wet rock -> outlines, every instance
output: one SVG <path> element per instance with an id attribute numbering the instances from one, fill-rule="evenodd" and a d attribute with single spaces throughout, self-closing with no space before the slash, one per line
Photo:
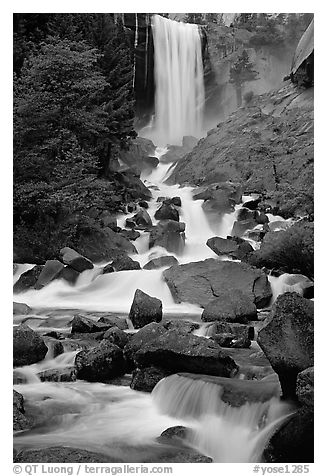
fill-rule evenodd
<path id="1" fill-rule="evenodd" d="M 107 264 L 109 265 L 104 266 L 102 270 L 102 274 L 108 274 L 114 272 L 115 272 L 115 270 L 111 264 Z"/>
<path id="2" fill-rule="evenodd" d="M 179 213 L 177 209 L 172 205 L 170 205 L 164 202 L 161 206 L 155 213 L 154 217 L 158 220 L 173 220 L 178 222 L 179 220 Z"/>
<path id="3" fill-rule="evenodd" d="M 152 322 L 160 322 L 162 319 L 162 303 L 159 299 L 150 296 L 145 293 L 138 288 L 135 293 L 132 305 L 129 314 L 129 319 L 132 321 L 134 328 L 138 329 Z"/>
<path id="4" fill-rule="evenodd" d="M 106 339 L 113 344 L 114 344 L 123 349 L 126 344 L 127 344 L 128 340 L 128 338 L 125 332 L 117 327 L 111 327 L 111 328 L 107 330 L 103 336 L 103 339 Z"/>
<path id="5" fill-rule="evenodd" d="M 301 297 L 296 293 L 284 293 L 277 298 L 270 315 L 259 332 L 257 340 L 278 376 L 281 384 L 284 398 L 296 398 L 296 381 L 298 373 L 313 365 L 313 354 L 314 306 L 312 301 Z"/>
<path id="6" fill-rule="evenodd" d="M 237 322 L 245 325 L 250 320 L 257 320 L 257 310 L 253 300 L 253 296 L 238 289 L 228 291 L 224 291 L 220 293 L 205 306 L 201 318 L 204 322 L 217 321 Z"/>
<path id="7" fill-rule="evenodd" d="M 141 269 L 139 262 L 135 261 L 127 255 L 122 255 L 115 259 L 111 264 L 111 265 L 115 270 L 116 271 L 136 270 Z"/>
<path id="8" fill-rule="evenodd" d="M 251 230 L 257 225 L 256 221 L 253 219 L 247 219 L 245 220 L 235 221 L 233 225 L 232 231 L 231 234 L 233 237 L 242 237 L 245 233 L 246 231 Z"/>
<path id="9" fill-rule="evenodd" d="M 206 243 L 208 247 L 214 251 L 218 256 L 223 255 L 227 255 L 237 259 L 243 260 L 249 253 L 253 252 L 253 248 L 248 242 L 244 240 L 240 241 L 232 238 L 232 237 L 226 239 L 218 237 L 213 237 L 208 239 Z"/>
<path id="10" fill-rule="evenodd" d="M 65 266 L 62 270 L 58 275 L 57 278 L 66 280 L 67 282 L 73 285 L 75 284 L 80 274 L 79 272 L 69 266 Z"/>
<path id="11" fill-rule="evenodd" d="M 133 229 L 134 230 L 128 230 L 124 229 L 120 231 L 120 234 L 125 238 L 129 240 L 134 241 L 140 237 L 141 236 L 139 232 Z"/>
<path id="12" fill-rule="evenodd" d="M 68 247 L 65 247 L 60 250 L 60 255 L 63 262 L 64 263 L 72 268 L 76 271 L 80 273 L 88 269 L 93 269 L 93 263 L 88 259 L 83 256 L 74 250 Z"/>
<path id="13" fill-rule="evenodd" d="M 306 298 L 310 299 L 314 297 L 314 282 L 305 276 L 300 274 L 292 274 L 285 277 L 284 281 L 283 281 L 285 285 L 290 286 L 289 291 L 294 291 Z"/>
<path id="14" fill-rule="evenodd" d="M 179 442 L 185 440 L 188 436 L 192 430 L 189 428 L 182 426 L 176 426 L 165 429 L 157 439 L 158 442 L 163 443 L 171 442 L 175 441 Z"/>
<path id="15" fill-rule="evenodd" d="M 186 333 L 192 333 L 197 329 L 200 327 L 198 323 L 193 322 L 182 319 L 180 320 L 170 319 L 166 320 L 166 318 L 162 323 L 163 327 L 167 330 L 171 330 L 173 329 L 177 331 L 177 332 Z"/>
<path id="16" fill-rule="evenodd" d="M 13 361 L 14 367 L 29 365 L 43 360 L 48 351 L 48 349 L 43 340 L 38 334 L 25 324 L 21 324 L 20 326 L 14 327 L 13 332 Z"/>
<path id="17" fill-rule="evenodd" d="M 143 208 L 148 209 L 149 207 L 149 205 L 147 201 L 143 200 L 142 200 L 138 202 L 138 205 Z"/>
<path id="18" fill-rule="evenodd" d="M 270 222 L 268 226 L 269 226 L 269 231 L 274 232 L 280 231 L 284 231 L 288 229 L 292 224 L 292 223 L 285 221 L 272 221 L 274 222 Z"/>
<path id="19" fill-rule="evenodd" d="M 107 325 L 108 325 L 108 329 L 112 327 L 117 327 L 122 330 L 126 330 L 128 329 L 128 325 L 127 324 L 126 319 L 118 317 L 110 316 L 102 316 L 98 321 L 98 323 L 103 323 Z"/>
<path id="20" fill-rule="evenodd" d="M 257 307 L 263 307 L 269 303 L 272 295 L 270 285 L 264 272 L 245 263 L 239 263 L 228 261 L 218 261 L 214 259 L 208 259 L 203 261 L 173 266 L 163 272 L 163 276 L 168 285 L 173 297 L 176 302 L 188 302 L 205 307 L 209 301 L 225 292 L 237 290 L 241 291 L 251 297 Z"/>
<path id="21" fill-rule="evenodd" d="M 164 247 L 167 251 L 172 252 L 177 254 L 181 254 L 184 248 L 185 244 L 185 223 L 181 223 L 173 220 L 161 221 L 156 227 L 152 229 L 150 233 L 149 244 L 149 248 L 156 246 Z"/>
<path id="22" fill-rule="evenodd" d="M 261 212 L 256 212 L 255 216 L 255 220 L 257 224 L 265 225 L 266 224 L 269 222 L 269 218 L 268 217 L 265 213 Z"/>
<path id="23" fill-rule="evenodd" d="M 242 337 L 238 338 L 235 337 L 232 341 L 230 347 L 233 348 L 240 348 L 238 349 L 249 348 L 251 345 L 251 340 L 247 338 Z"/>
<path id="24" fill-rule="evenodd" d="M 76 355 L 75 361 L 75 365 L 77 372 L 77 378 L 93 382 L 105 382 L 110 379 L 123 375 L 126 370 L 126 363 L 121 349 L 107 340 L 102 340 L 100 344 L 88 350 L 83 350 Z"/>
<path id="25" fill-rule="evenodd" d="M 48 357 L 51 356 L 52 358 L 56 358 L 59 354 L 60 355 L 64 353 L 64 348 L 63 344 L 61 340 L 57 340 L 53 338 L 45 336 L 44 337 L 44 341 L 48 348 Z"/>
<path id="26" fill-rule="evenodd" d="M 151 260 L 142 268 L 148 270 L 158 269 L 162 267 L 169 267 L 173 265 L 178 264 L 178 260 L 173 256 L 162 256 Z"/>
<path id="27" fill-rule="evenodd" d="M 35 288 L 35 286 L 40 275 L 42 271 L 43 267 L 42 265 L 37 265 L 35 266 L 29 270 L 24 273 L 22 273 L 20 277 L 13 287 L 13 292 L 18 294 L 28 290 L 28 289 Z"/>
<path id="28" fill-rule="evenodd" d="M 24 399 L 23 395 L 22 395 L 15 390 L 13 390 L 13 430 L 16 431 L 24 430 L 30 427 L 31 425 L 29 421 L 25 415 L 24 403 Z"/>
<path id="29" fill-rule="evenodd" d="M 151 191 L 147 188 L 137 175 L 131 171 L 126 171 L 122 173 L 117 173 L 117 179 L 127 188 L 129 193 L 131 197 L 135 199 L 150 200 L 152 197 Z"/>
<path id="30" fill-rule="evenodd" d="M 297 378 L 296 387 L 296 394 L 298 399 L 301 404 L 306 406 L 313 407 L 314 405 L 314 367 L 309 367 L 298 374 Z"/>
<path id="31" fill-rule="evenodd" d="M 137 213 L 137 214 L 133 216 L 133 220 L 136 225 L 139 226 L 152 226 L 152 221 L 150 216 L 147 211 L 143 208 L 141 208 Z"/>
<path id="32" fill-rule="evenodd" d="M 237 338 L 243 338 L 247 339 L 254 340 L 254 327 L 250 325 L 246 325 L 242 324 L 225 322 L 214 322 L 210 328 L 208 335 L 213 337 L 217 334 L 225 333 L 229 333 L 233 335 Z"/>
<path id="33" fill-rule="evenodd" d="M 43 383 L 44 382 L 71 382 L 76 381 L 76 370 L 74 366 L 68 366 L 68 367 L 57 369 L 50 369 L 39 372 L 37 375 Z"/>
<path id="34" fill-rule="evenodd" d="M 147 325 L 146 325 L 140 329 L 137 333 L 133 334 L 131 338 L 124 348 L 124 355 L 127 361 L 133 362 L 136 352 L 143 347 L 147 343 L 156 338 L 160 335 L 165 333 L 167 330 L 162 325 L 158 323 L 153 322 Z"/>
<path id="35" fill-rule="evenodd" d="M 126 218 L 125 222 L 125 226 L 128 228 L 130 228 L 134 229 L 136 225 L 136 223 L 135 223 L 133 218 Z"/>
<path id="36" fill-rule="evenodd" d="M 217 190 L 212 194 L 214 198 L 205 201 L 202 206 L 203 210 L 207 213 L 211 213 L 223 215 L 223 214 L 230 213 L 234 210 L 235 201 L 230 199 L 228 191 L 222 190 Z"/>
<path id="37" fill-rule="evenodd" d="M 110 328 L 106 323 L 101 322 L 97 322 L 91 319 L 80 314 L 76 314 L 71 322 L 71 334 L 87 333 L 104 332 Z"/>
<path id="38" fill-rule="evenodd" d="M 219 375 L 228 377 L 232 376 L 237 372 L 238 368 L 233 359 L 226 355 L 221 349 L 219 345 L 210 340 L 187 333 L 176 332 L 173 328 L 147 342 L 135 353 L 134 358 L 136 365 L 140 368 L 152 366 L 157 366 L 175 372 L 183 372 L 205 373 L 213 375 Z"/>
<path id="39" fill-rule="evenodd" d="M 55 279 L 56 279 L 63 269 L 64 267 L 63 263 L 57 260 L 47 260 L 41 272 L 35 285 L 35 289 L 41 289 Z"/>
<path id="40" fill-rule="evenodd" d="M 117 226 L 117 218 L 108 211 L 106 210 L 105 210 L 100 214 L 99 218 L 101 223 L 104 227 L 108 227 L 112 229 L 115 229 Z"/>
<path id="41" fill-rule="evenodd" d="M 263 198 L 259 197 L 252 200 L 249 200 L 243 203 L 243 207 L 245 207 L 251 210 L 255 210 L 259 207 L 258 206 L 262 199 Z"/>
<path id="42" fill-rule="evenodd" d="M 181 207 L 182 205 L 181 198 L 177 196 L 176 197 L 172 197 L 171 202 L 174 206 Z"/>
<path id="43" fill-rule="evenodd" d="M 91 463 L 110 463 L 117 462 L 116 459 L 104 454 L 88 451 L 84 449 L 72 448 L 62 446 L 60 447 L 51 447 L 39 449 L 30 449 L 19 452 L 15 458 L 15 463 Z"/>
<path id="44" fill-rule="evenodd" d="M 264 450 L 263 455 L 265 462 L 270 463 L 314 463 L 314 418 L 312 410 L 305 407 L 298 411 L 291 417 L 275 432 Z"/>
<path id="45" fill-rule="evenodd" d="M 30 313 L 31 311 L 31 309 L 27 304 L 23 303 L 13 302 L 13 314 L 16 315 L 26 315 Z"/>
<path id="46" fill-rule="evenodd" d="M 243 207 L 241 208 L 240 208 L 237 214 L 237 221 L 252 220 L 254 221 L 256 216 L 256 212 Z"/>
<path id="47" fill-rule="evenodd" d="M 218 183 L 213 183 L 209 185 L 201 187 L 198 187 L 193 195 L 194 200 L 200 199 L 205 200 L 221 200 L 225 203 L 225 207 L 229 208 L 231 205 L 240 203 L 242 198 L 242 187 L 239 183 L 223 182 Z"/>
<path id="48" fill-rule="evenodd" d="M 135 390 L 146 392 L 151 392 L 158 382 L 167 376 L 171 374 L 171 371 L 161 368 L 153 366 L 148 367 L 134 370 L 132 376 L 132 381 L 130 387 Z"/>

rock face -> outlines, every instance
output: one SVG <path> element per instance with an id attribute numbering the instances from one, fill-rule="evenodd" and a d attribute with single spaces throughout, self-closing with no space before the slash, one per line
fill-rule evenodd
<path id="1" fill-rule="evenodd" d="M 258 334 L 258 343 L 265 353 L 273 368 L 278 374 L 282 389 L 284 398 L 296 398 L 296 381 L 298 373 L 313 365 L 314 313 L 314 306 L 312 301 L 303 298 L 296 293 L 285 293 L 278 297 L 269 316 Z"/>
<path id="2" fill-rule="evenodd" d="M 223 292 L 212 300 L 206 305 L 202 314 L 201 319 L 206 322 L 211 321 L 219 321 L 236 322 L 245 324 L 250 320 L 257 320 L 257 310 L 255 305 L 251 296 L 238 289 Z"/>
<path id="3" fill-rule="evenodd" d="M 105 382 L 115 377 L 124 375 L 126 368 L 126 363 L 121 349 L 107 340 L 103 340 L 99 345 L 88 350 L 83 350 L 76 355 L 75 364 L 77 371 L 77 378 L 93 382 Z"/>
<path id="4" fill-rule="evenodd" d="M 17 391 L 13 390 L 13 430 L 16 431 L 24 430 L 30 427 L 30 423 L 26 417 L 25 414 L 24 404 L 24 400 L 23 396 L 19 393 Z"/>
<path id="5" fill-rule="evenodd" d="M 185 223 L 178 222 L 173 220 L 168 220 L 159 222 L 158 226 L 152 229 L 150 233 L 149 246 L 151 248 L 154 246 L 160 246 L 164 247 L 167 251 L 172 252 L 177 254 L 181 254 L 184 248 L 185 242 Z"/>
<path id="6" fill-rule="evenodd" d="M 300 403 L 309 407 L 313 408 L 314 402 L 314 367 L 309 367 L 298 374 L 297 378 L 296 387 L 296 394 Z"/>
<path id="7" fill-rule="evenodd" d="M 152 322 L 160 322 L 162 319 L 162 303 L 159 299 L 150 296 L 145 293 L 138 288 L 135 293 L 132 305 L 129 314 L 129 319 L 132 321 L 134 328 L 138 329 Z"/>
<path id="8" fill-rule="evenodd" d="M 26 291 L 31 288 L 35 288 L 35 286 L 40 275 L 42 271 L 43 267 L 42 265 L 37 265 L 35 266 L 29 270 L 24 273 L 22 273 L 20 277 L 13 287 L 13 292 L 16 293 L 20 293 Z"/>
<path id="9" fill-rule="evenodd" d="M 132 380 L 130 387 L 135 390 L 146 392 L 152 392 L 153 389 L 160 380 L 171 374 L 169 370 L 153 366 L 140 369 L 136 369 L 133 373 Z"/>
<path id="10" fill-rule="evenodd" d="M 161 257 L 152 259 L 142 268 L 148 270 L 158 269 L 162 267 L 169 267 L 178 264 L 178 260 L 173 256 L 163 256 Z"/>
<path id="11" fill-rule="evenodd" d="M 244 263 L 238 263 L 227 261 L 218 261 L 214 259 L 206 259 L 208 260 L 176 266 L 174 266 L 164 271 L 163 275 L 176 302 L 188 302 L 205 307 L 210 300 L 224 292 L 237 289 L 250 297 L 258 308 L 263 307 L 268 304 L 272 296 L 269 282 L 265 273 Z"/>
<path id="12" fill-rule="evenodd" d="M 93 269 L 93 263 L 88 259 L 81 255 L 77 252 L 69 247 L 65 247 L 60 250 L 60 255 L 62 259 L 63 263 L 70 266 L 72 268 L 76 271 L 78 272 L 82 272 L 88 269 Z"/>
<path id="13" fill-rule="evenodd" d="M 43 360 L 48 351 L 48 349 L 43 340 L 38 334 L 25 324 L 21 324 L 21 325 L 14 328 L 13 333 L 13 361 L 14 367 L 29 365 Z"/>
<path id="14" fill-rule="evenodd" d="M 60 261 L 56 260 L 47 260 L 41 272 L 35 285 L 35 289 L 41 289 L 52 281 L 57 278 L 61 271 L 63 270 L 64 266 Z"/>
<path id="15" fill-rule="evenodd" d="M 153 365 L 162 368 L 175 372 L 185 372 L 204 373 L 221 376 L 230 377 L 236 373 L 238 368 L 232 358 L 228 356 L 222 351 L 220 346 L 213 341 L 187 333 L 182 333 L 172 329 L 165 332 L 146 343 L 134 354 L 134 360 L 138 368 L 145 368 Z"/>

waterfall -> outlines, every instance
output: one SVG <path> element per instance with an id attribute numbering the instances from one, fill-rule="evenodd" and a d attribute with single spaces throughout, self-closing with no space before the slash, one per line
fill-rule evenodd
<path id="1" fill-rule="evenodd" d="M 152 393 L 154 401 L 161 413 L 168 416 L 183 419 L 191 430 L 186 437 L 188 444 L 203 453 L 213 458 L 214 462 L 238 462 L 247 463 L 260 461 L 264 448 L 271 436 L 279 427 L 294 412 L 290 405 L 279 400 L 279 389 L 277 384 L 258 381 L 252 381 L 186 374 L 180 375 L 176 374 L 163 379 L 157 384 Z"/>
<path id="2" fill-rule="evenodd" d="M 197 137 L 201 137 L 203 107 L 204 103 L 204 90 L 201 39 L 197 25 L 179 22 L 167 19 L 155 14 L 152 18 L 152 27 L 154 43 L 155 82 L 156 86 L 155 99 L 155 128 L 156 144 L 161 145 L 172 144 L 181 145 L 183 136 L 190 135 Z"/>
<path id="3" fill-rule="evenodd" d="M 135 83 L 136 67 L 136 49 L 138 45 L 138 17 L 136 12 L 135 15 L 135 32 L 134 51 L 134 55 L 133 74 L 133 90 L 134 88 Z"/>

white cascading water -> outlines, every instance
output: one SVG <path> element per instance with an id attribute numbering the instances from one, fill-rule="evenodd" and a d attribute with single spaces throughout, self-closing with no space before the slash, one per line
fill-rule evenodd
<path id="1" fill-rule="evenodd" d="M 174 21 L 164 18 L 159 15 L 152 15 L 152 28 L 154 44 L 155 104 L 155 129 L 152 137 L 155 143 L 162 146 L 169 144 L 181 145 L 183 136 L 191 135 L 199 138 L 202 134 L 202 126 L 204 99 L 205 99 L 204 90 L 201 38 L 197 25 Z"/>

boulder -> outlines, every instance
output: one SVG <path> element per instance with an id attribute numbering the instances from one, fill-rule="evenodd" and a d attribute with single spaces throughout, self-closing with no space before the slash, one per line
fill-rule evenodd
<path id="1" fill-rule="evenodd" d="M 214 251 L 218 256 L 223 255 L 227 255 L 233 257 L 233 258 L 242 260 L 246 258 L 249 253 L 253 252 L 252 246 L 246 240 L 239 241 L 235 239 L 231 238 L 226 239 L 219 237 L 213 237 L 208 239 L 206 243 L 208 247 Z"/>
<path id="2" fill-rule="evenodd" d="M 64 263 L 72 268 L 79 273 L 84 271 L 88 269 L 93 269 L 93 263 L 88 259 L 83 256 L 74 250 L 68 247 L 65 247 L 60 250 L 60 255 L 63 262 Z"/>
<path id="3" fill-rule="evenodd" d="M 121 235 L 128 240 L 134 241 L 137 239 L 141 236 L 139 232 L 133 229 L 130 230 L 122 229 L 120 232 Z"/>
<path id="4" fill-rule="evenodd" d="M 148 209 L 149 207 L 149 206 L 148 202 L 144 200 L 140 200 L 138 203 L 139 206 L 143 208 Z"/>
<path id="5" fill-rule="evenodd" d="M 181 198 L 177 196 L 176 197 L 172 197 L 171 202 L 174 206 L 181 207 L 182 205 Z"/>
<path id="6" fill-rule="evenodd" d="M 217 200 L 222 199 L 222 202 L 225 202 L 225 206 L 241 203 L 242 197 L 242 187 L 239 183 L 225 182 L 220 182 L 218 183 L 213 183 L 208 186 L 198 187 L 193 194 L 193 199 L 195 200 L 200 199 L 205 200 L 209 200 L 213 199 Z"/>
<path id="7" fill-rule="evenodd" d="M 249 208 L 242 208 L 244 207 L 240 208 L 237 214 L 237 221 L 252 220 L 254 221 L 256 216 L 256 212 L 248 209 Z"/>
<path id="8" fill-rule="evenodd" d="M 173 256 L 160 256 L 162 257 L 155 258 L 151 260 L 145 265 L 144 265 L 143 269 L 150 270 L 158 269 L 164 267 L 169 267 L 178 264 L 178 260 Z"/>
<path id="9" fill-rule="evenodd" d="M 152 226 L 152 221 L 150 216 L 147 211 L 143 208 L 140 208 L 140 210 L 132 218 L 135 224 L 142 227 L 144 226 L 149 227 L 147 226 Z"/>
<path id="10" fill-rule="evenodd" d="M 42 265 L 36 265 L 31 269 L 21 274 L 21 275 L 13 287 L 13 292 L 17 294 L 28 290 L 29 289 L 33 288 L 34 289 L 38 279 L 42 271 L 43 267 Z"/>
<path id="11" fill-rule="evenodd" d="M 273 307 L 270 315 L 259 332 L 257 340 L 276 373 L 278 374 L 281 385 L 284 398 L 296 398 L 296 381 L 298 373 L 313 365 L 314 349 L 313 350 L 314 312 L 314 305 L 312 301 L 304 298 L 293 292 L 279 295 Z"/>
<path id="12" fill-rule="evenodd" d="M 174 441 L 179 442 L 184 440 L 188 437 L 192 430 L 189 428 L 182 426 L 173 426 L 175 427 L 170 427 L 162 432 L 160 436 L 156 440 L 161 443 L 173 442 Z"/>
<path id="13" fill-rule="evenodd" d="M 124 358 L 122 349 L 107 340 L 102 340 L 100 344 L 88 350 L 83 350 L 76 355 L 75 360 L 75 365 L 77 372 L 77 378 L 93 382 L 105 382 L 108 380 L 118 376 L 124 375 L 126 368 L 126 363 Z"/>
<path id="14" fill-rule="evenodd" d="M 133 301 L 129 314 L 129 318 L 133 324 L 134 328 L 138 329 L 152 322 L 160 322 L 162 319 L 162 302 L 158 299 L 154 297 L 148 295 L 139 289 L 136 289 Z"/>
<path id="15" fill-rule="evenodd" d="M 102 272 L 102 274 L 108 274 L 114 272 L 115 272 L 115 270 L 111 264 L 107 264 L 107 265 L 103 267 Z"/>
<path id="16" fill-rule="evenodd" d="M 158 220 L 173 220 L 178 222 L 179 220 L 179 213 L 177 209 L 172 205 L 168 204 L 164 202 L 161 206 L 155 213 L 154 217 Z"/>
<path id="17" fill-rule="evenodd" d="M 22 395 L 15 390 L 13 390 L 13 430 L 15 431 L 19 431 L 24 430 L 30 427 L 31 425 L 29 421 L 25 415 L 24 403 L 24 399 L 23 395 Z"/>
<path id="18" fill-rule="evenodd" d="M 135 261 L 127 255 L 125 254 L 116 258 L 111 264 L 115 271 L 137 270 L 142 268 L 141 267 L 138 261 Z"/>
<path id="19" fill-rule="evenodd" d="M 111 326 L 103 322 L 97 322 L 81 314 L 75 314 L 71 323 L 71 334 L 89 333 L 104 332 L 113 326 Z"/>
<path id="20" fill-rule="evenodd" d="M 253 219 L 247 219 L 245 220 L 235 221 L 233 225 L 232 231 L 231 234 L 233 237 L 242 237 L 245 233 L 246 231 L 251 230 L 257 225 L 256 221 Z"/>
<path id="21" fill-rule="evenodd" d="M 56 279 L 63 269 L 64 268 L 64 264 L 57 260 L 47 260 L 41 272 L 35 285 L 35 289 L 41 289 L 55 279 Z"/>
<path id="22" fill-rule="evenodd" d="M 214 322 L 210 327 L 208 331 L 208 335 L 212 337 L 218 334 L 228 333 L 233 335 L 237 338 L 243 338 L 247 339 L 254 340 L 254 327 L 251 325 L 246 325 L 237 323 L 223 322 Z"/>
<path id="23" fill-rule="evenodd" d="M 314 367 L 309 367 L 298 374 L 297 378 L 296 387 L 296 394 L 298 399 L 301 404 L 310 407 L 314 406 Z"/>
<path id="24" fill-rule="evenodd" d="M 163 272 L 163 276 L 168 285 L 173 297 L 176 302 L 188 302 L 205 307 L 209 301 L 225 292 L 239 290 L 251 297 L 258 308 L 263 307 L 269 303 L 272 296 L 271 289 L 267 276 L 263 271 L 250 266 L 245 263 L 240 263 L 229 261 L 218 261 L 212 258 L 204 261 L 189 263 L 182 265 L 175 265 Z"/>
<path id="25" fill-rule="evenodd" d="M 285 277 L 283 283 L 289 287 L 289 291 L 293 291 L 293 290 L 305 298 L 310 299 L 314 297 L 314 282 L 305 276 L 301 274 L 292 274 Z"/>
<path id="26" fill-rule="evenodd" d="M 103 339 L 106 339 L 113 344 L 123 349 L 126 344 L 127 344 L 128 340 L 127 334 L 122 330 L 117 327 L 111 327 L 111 328 L 107 330 L 103 336 Z"/>
<path id="27" fill-rule="evenodd" d="M 219 292 L 216 297 L 208 302 L 205 306 L 201 318 L 204 322 L 217 321 L 237 322 L 240 323 L 245 324 L 250 320 L 257 320 L 257 308 L 253 301 L 253 297 L 249 293 L 245 293 L 239 289 L 234 289 L 234 290 Z"/>
<path id="28" fill-rule="evenodd" d="M 312 410 L 304 407 L 291 416 L 273 435 L 270 439 L 263 453 L 263 458 L 266 463 L 314 463 L 314 416 Z"/>
<path id="29" fill-rule="evenodd" d="M 167 330 L 164 326 L 158 323 L 153 322 L 147 325 L 146 325 L 140 329 L 137 333 L 133 334 L 129 341 L 126 345 L 124 349 L 124 355 L 127 361 L 130 363 L 134 361 L 134 357 L 138 350 L 145 346 L 145 344 L 152 340 L 156 338 L 160 335 L 165 333 Z"/>
<path id="30" fill-rule="evenodd" d="M 55 463 L 59 464 L 72 463 L 89 463 L 93 464 L 102 463 L 113 463 L 117 462 L 117 459 L 104 454 L 93 452 L 83 449 L 60 446 L 61 447 L 50 447 L 39 449 L 26 449 L 18 453 L 15 458 L 15 463 Z"/>
<path id="31" fill-rule="evenodd" d="M 237 372 L 238 368 L 234 360 L 222 351 L 220 346 L 211 340 L 193 335 L 189 333 L 181 333 L 173 329 L 167 331 L 153 339 L 147 342 L 135 353 L 134 358 L 137 367 L 142 368 L 154 366 L 166 369 L 174 372 L 182 372 L 205 373 L 212 375 L 231 377 Z"/>
<path id="32" fill-rule="evenodd" d="M 178 222 L 173 220 L 168 220 L 161 222 L 150 231 L 149 248 L 156 246 L 164 247 L 167 251 L 172 252 L 178 254 L 182 254 L 185 244 L 185 223 Z"/>
<path id="33" fill-rule="evenodd" d="M 222 334 L 216 334 L 210 337 L 213 340 L 217 343 L 222 347 L 227 348 L 249 348 L 251 345 L 251 340 L 247 338 L 243 337 L 237 337 L 233 334 L 229 333 L 224 333 Z"/>
<path id="34" fill-rule="evenodd" d="M 255 215 L 255 220 L 257 224 L 264 225 L 268 223 L 269 223 L 269 219 L 267 215 L 265 213 L 257 211 Z"/>
<path id="35" fill-rule="evenodd" d="M 31 311 L 31 309 L 27 304 L 23 303 L 13 302 L 13 314 L 16 315 L 26 315 L 30 313 Z"/>
<path id="36" fill-rule="evenodd" d="M 107 325 L 108 325 L 108 329 L 112 327 L 117 327 L 122 330 L 126 330 L 128 329 L 128 325 L 127 324 L 126 319 L 118 317 L 112 316 L 102 316 L 98 321 L 98 323 L 103 323 Z"/>
<path id="37" fill-rule="evenodd" d="M 269 231 L 274 232 L 280 231 L 284 231 L 288 229 L 293 224 L 287 221 L 281 221 L 277 220 L 279 221 L 274 221 L 269 223 Z"/>
<path id="38" fill-rule="evenodd" d="M 117 226 L 117 218 L 113 215 L 107 210 L 103 210 L 99 217 L 101 223 L 103 227 L 108 227 L 112 229 L 115 229 Z"/>
<path id="39" fill-rule="evenodd" d="M 146 392 L 151 392 L 158 382 L 167 376 L 171 374 L 171 371 L 161 368 L 153 366 L 148 367 L 134 370 L 132 376 L 132 381 L 130 387 L 135 390 Z"/>
<path id="40" fill-rule="evenodd" d="M 53 369 L 44 370 L 38 373 L 37 375 L 43 383 L 44 382 L 71 382 L 76 381 L 76 371 L 75 366 L 68 366 L 68 367 Z"/>
<path id="41" fill-rule="evenodd" d="M 13 329 L 13 363 L 14 367 L 18 367 L 32 364 L 44 359 L 48 351 L 48 348 L 45 344 L 42 338 L 38 334 L 25 324 L 21 324 Z"/>
<path id="42" fill-rule="evenodd" d="M 62 270 L 58 275 L 57 278 L 66 280 L 67 282 L 71 284 L 75 284 L 77 280 L 80 275 L 80 273 L 74 269 L 69 266 L 65 266 Z"/>
<path id="43" fill-rule="evenodd" d="M 132 171 L 127 171 L 116 174 L 117 178 L 122 184 L 122 185 L 126 187 L 129 194 L 133 199 L 140 199 L 148 201 L 152 198 L 151 192 L 144 184 L 138 176 Z"/>
<path id="44" fill-rule="evenodd" d="M 211 213 L 223 215 L 223 214 L 230 213 L 234 210 L 235 201 L 230 198 L 228 191 L 224 190 L 217 190 L 212 193 L 213 198 L 205 201 L 202 206 L 203 210 L 207 213 Z"/>
<path id="45" fill-rule="evenodd" d="M 250 200 L 247 201 L 243 203 L 243 207 L 247 208 L 251 210 L 255 210 L 259 207 L 258 206 L 262 199 L 262 197 L 260 197 Z"/>

